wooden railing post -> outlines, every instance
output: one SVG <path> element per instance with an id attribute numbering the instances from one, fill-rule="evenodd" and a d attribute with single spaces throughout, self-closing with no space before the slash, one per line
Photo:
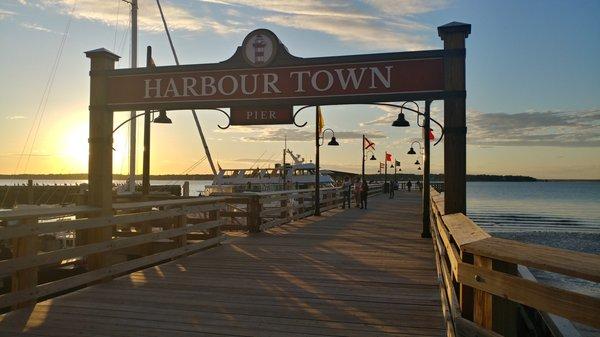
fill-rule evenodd
<path id="1" fill-rule="evenodd" d="M 460 302 L 461 311 L 463 318 L 473 321 L 474 319 L 474 299 L 473 288 L 464 284 L 460 283 L 458 285 L 459 300 Z M 473 263 L 473 255 L 461 251 L 460 253 L 461 261 L 467 263 Z"/>
<path id="2" fill-rule="evenodd" d="M 247 220 L 248 226 L 249 231 L 255 233 L 260 232 L 261 218 L 260 214 L 262 210 L 260 200 L 260 196 L 256 195 L 252 195 L 254 196 L 249 196 L 248 207 L 248 216 Z"/>
<path id="3" fill-rule="evenodd" d="M 474 289 L 473 294 L 473 321 L 486 329 L 491 330 L 492 328 L 492 295 L 481 290 Z M 487 269 L 492 270 L 492 260 L 485 257 L 474 255 L 474 265 L 480 267 Z M 481 276 L 477 275 L 474 281 L 481 282 L 486 282 Z"/>
<path id="4" fill-rule="evenodd" d="M 11 281 L 11 291 L 14 292 L 34 288 L 37 286 L 38 278 L 38 267 L 32 267 L 19 270 L 12 274 Z M 12 240 L 13 258 L 18 258 L 37 255 L 38 251 L 39 240 L 37 235 L 29 235 L 21 237 Z M 36 304 L 36 299 L 31 300 L 16 304 L 12 306 L 12 310 Z M 30 224 L 37 223 L 38 219 L 36 218 L 28 218 L 19 221 L 19 224 Z"/>
<path id="5" fill-rule="evenodd" d="M 465 41 L 471 31 L 471 24 L 453 22 L 439 27 L 437 32 L 444 43 L 444 85 L 446 91 L 456 93 L 450 97 L 444 98 L 444 126 L 445 130 L 444 141 L 444 180 L 447 187 L 445 205 L 446 214 L 455 213 L 461 213 L 466 214 L 466 107 L 465 61 L 466 57 Z"/>
<path id="6" fill-rule="evenodd" d="M 179 228 L 186 227 L 187 223 L 187 214 L 184 213 L 176 217 L 175 221 L 175 225 L 174 228 Z M 187 243 L 187 234 L 183 234 L 172 239 L 175 241 L 176 247 L 182 247 L 186 245 Z"/>
<path id="7" fill-rule="evenodd" d="M 289 217 L 289 210 L 287 209 L 283 209 L 280 215 L 280 217 L 284 219 Z M 286 207 L 290 204 L 288 199 L 284 199 L 280 201 L 280 207 L 285 208 L 283 207 L 288 208 Z M 289 193 L 287 196 L 289 197 Z M 283 194 L 282 195 L 283 197 Z"/>
<path id="8" fill-rule="evenodd" d="M 220 210 L 211 210 L 213 211 L 209 211 L 208 218 L 209 221 L 213 221 L 221 219 L 220 218 Z M 220 225 L 209 230 L 210 236 L 212 238 L 217 237 L 221 235 L 221 230 Z"/>
<path id="9" fill-rule="evenodd" d="M 518 333 L 518 327 L 519 307 L 517 303 L 501 297 L 493 296 L 492 313 L 493 318 L 492 321 L 493 330 L 505 337 L 517 337 Z M 507 262 L 499 260 L 493 260 L 492 264 L 494 270 L 506 273 L 512 275 L 518 275 L 517 264 Z"/>
<path id="10" fill-rule="evenodd" d="M 89 197 L 88 201 L 90 205 L 98 207 L 100 211 L 94 216 L 112 216 L 112 172 L 113 112 L 107 107 L 107 71 L 113 70 L 119 57 L 105 49 L 98 49 L 84 53 L 91 60 L 90 83 L 89 128 L 89 160 L 88 169 Z M 114 226 L 98 227 L 79 232 L 83 237 L 79 241 L 83 244 L 93 243 L 111 240 Z M 97 253 L 87 256 L 86 263 L 88 270 L 99 269 L 109 265 L 108 253 Z"/>

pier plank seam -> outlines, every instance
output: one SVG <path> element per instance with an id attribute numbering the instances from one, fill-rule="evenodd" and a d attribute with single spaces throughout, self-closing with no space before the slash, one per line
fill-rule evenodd
<path id="1" fill-rule="evenodd" d="M 249 237 L 233 240 L 219 247 L 146 269 L 40 303 L 30 312 L 16 311 L 5 315 L 0 323 L 0 332 L 18 333 L 25 327 L 16 323 L 19 315 L 27 315 L 29 323 L 27 333 L 51 337 L 66 321 L 73 321 L 72 331 L 86 331 L 107 336 L 126 336 L 136 332 L 155 337 L 161 332 L 185 335 L 189 333 L 265 336 L 321 335 L 338 336 L 439 336 L 445 334 L 432 247 L 429 241 L 420 238 L 418 193 L 405 194 L 400 200 L 389 200 L 387 196 L 375 198 L 369 211 L 354 209 L 344 211 L 333 209 L 321 217 L 310 217 L 286 224 Z M 102 325 L 107 319 L 112 323 Z"/>

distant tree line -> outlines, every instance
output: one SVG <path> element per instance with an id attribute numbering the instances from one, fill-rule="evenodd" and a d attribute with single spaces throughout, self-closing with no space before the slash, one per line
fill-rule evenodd
<path id="1" fill-rule="evenodd" d="M 83 180 L 87 179 L 87 174 L 82 173 L 80 174 L 21 174 L 13 175 L 1 174 L 0 179 L 22 179 L 45 180 Z M 492 181 L 523 182 L 538 181 L 538 179 L 529 176 L 509 175 L 490 175 L 485 174 L 481 175 L 467 175 L 467 181 Z M 164 175 L 150 175 L 151 180 L 175 180 L 179 181 L 192 180 L 213 180 L 213 174 L 188 174 L 184 175 L 176 174 L 166 174 Z M 396 178 L 401 181 L 414 180 L 418 180 L 422 179 L 422 175 L 397 173 Z M 336 171 L 331 171 L 334 178 L 338 179 L 345 176 L 357 177 L 361 175 L 355 173 Z M 367 180 L 373 180 L 384 181 L 384 174 L 366 174 Z M 431 174 L 431 181 L 444 181 L 443 174 Z M 115 174 L 112 179 L 119 180 L 124 180 L 128 178 L 128 175 L 119 174 Z M 388 174 L 388 180 L 394 176 L 393 172 Z M 141 175 L 136 175 L 136 179 L 141 180 Z"/>

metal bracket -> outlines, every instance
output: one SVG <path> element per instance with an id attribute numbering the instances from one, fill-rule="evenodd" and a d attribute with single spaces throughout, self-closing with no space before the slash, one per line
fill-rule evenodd
<path id="1" fill-rule="evenodd" d="M 307 125 L 308 123 L 309 122 L 305 122 L 302 124 L 301 125 L 296 122 L 296 116 L 303 110 L 310 107 L 314 107 L 316 105 L 307 105 L 300 108 L 294 113 L 293 118 L 293 124 L 297 127 L 301 128 Z"/>
<path id="2" fill-rule="evenodd" d="M 213 108 L 209 110 L 216 110 L 222 112 L 227 118 L 228 123 L 227 124 L 226 126 L 222 126 L 218 124 L 217 125 L 219 128 L 223 130 L 229 128 L 231 125 L 231 115 L 226 112 L 225 110 L 218 108 Z"/>

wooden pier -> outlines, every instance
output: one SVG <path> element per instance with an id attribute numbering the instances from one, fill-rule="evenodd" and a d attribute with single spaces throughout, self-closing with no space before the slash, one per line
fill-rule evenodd
<path id="1" fill-rule="evenodd" d="M 444 208 L 444 195 L 432 189 L 429 213 L 431 238 L 423 238 L 422 200 L 419 192 L 399 191 L 393 201 L 381 193 L 381 186 L 372 186 L 369 210 L 341 209 L 341 189 L 321 189 L 320 203 L 325 216 L 313 217 L 314 206 L 310 190 L 301 190 L 201 198 L 189 198 L 113 204 L 112 215 L 98 216 L 96 207 L 86 206 L 18 210 L 0 213 L 0 236 L 11 244 L 13 256 L 0 261 L 0 276 L 8 276 L 12 287 L 0 295 L 0 307 L 9 312 L 0 318 L 0 336 L 158 336 L 227 335 L 250 336 L 326 335 L 331 336 L 453 336 L 514 337 L 526 335 L 561 336 L 572 321 L 600 329 L 600 298 L 537 282 L 529 276 L 526 266 L 596 283 L 600 281 L 600 256 L 493 238 L 462 213 L 447 213 Z M 38 235 L 67 231 L 75 233 L 77 246 L 48 251 L 37 250 Z M 50 279 L 41 279 L 42 271 L 73 265 L 80 271 Z M 232 221 L 242 225 L 243 232 L 223 236 L 220 227 Z M 537 325 L 527 321 L 532 314 L 540 319 Z M 60 216 L 54 223 L 44 219 Z"/>
<path id="2" fill-rule="evenodd" d="M 445 328 L 442 314 L 432 241 L 420 238 L 421 230 L 418 193 L 398 193 L 398 197 L 392 201 L 385 196 L 373 197 L 367 211 L 356 208 L 330 210 L 321 217 L 310 217 L 246 237 L 226 239 L 221 246 L 133 273 L 25 308 L 7 314 L 0 324 L 0 334 L 32 336 L 191 336 L 199 333 L 208 335 L 269 336 L 314 335 L 341 336 L 442 336 Z"/>

